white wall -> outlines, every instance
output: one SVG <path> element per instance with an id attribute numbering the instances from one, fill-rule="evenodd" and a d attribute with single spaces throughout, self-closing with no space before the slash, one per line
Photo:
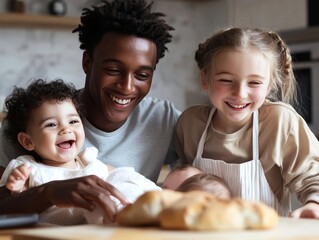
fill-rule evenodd
<path id="1" fill-rule="evenodd" d="M 225 1 L 190 1 L 180 0 L 178 1 L 166 0 L 156 1 L 154 6 L 157 10 L 165 13 L 168 17 L 168 21 L 175 29 L 173 36 L 173 42 L 168 45 L 169 50 L 164 59 L 160 60 L 155 76 L 151 92 L 151 95 L 168 99 L 174 102 L 176 106 L 182 110 L 188 106 L 206 101 L 206 97 L 200 87 L 197 67 L 194 58 L 195 51 L 199 43 L 204 41 L 208 36 L 227 21 L 225 13 L 227 6 Z"/>
<path id="2" fill-rule="evenodd" d="M 227 0 L 228 4 L 228 12 L 229 10 L 228 19 L 229 23 L 237 26 L 258 27 L 265 27 L 269 28 L 273 30 L 285 30 L 297 28 L 302 28 L 307 26 L 307 0 L 238 0 Z"/>

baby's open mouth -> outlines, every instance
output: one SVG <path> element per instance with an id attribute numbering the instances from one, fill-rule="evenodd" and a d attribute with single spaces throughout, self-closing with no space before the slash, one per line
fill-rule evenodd
<path id="1" fill-rule="evenodd" d="M 56 145 L 59 147 L 63 149 L 68 149 L 72 147 L 72 146 L 75 142 L 75 140 L 67 140 L 69 141 L 62 142 Z"/>

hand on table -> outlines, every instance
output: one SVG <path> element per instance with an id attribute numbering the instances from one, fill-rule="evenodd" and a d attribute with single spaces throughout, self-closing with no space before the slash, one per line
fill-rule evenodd
<path id="1" fill-rule="evenodd" d="M 319 219 L 319 204 L 314 202 L 310 202 L 308 203 L 302 207 L 297 209 L 289 214 L 289 217 L 296 218 L 306 218 Z"/>

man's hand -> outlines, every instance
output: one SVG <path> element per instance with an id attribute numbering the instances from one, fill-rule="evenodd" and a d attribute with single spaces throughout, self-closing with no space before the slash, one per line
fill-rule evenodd
<path id="1" fill-rule="evenodd" d="M 49 182 L 40 186 L 31 188 L 18 194 L 13 195 L 9 194 L 7 188 L 4 187 L 0 188 L 0 212 L 5 214 L 14 213 L 40 213 L 49 208 L 55 205 L 59 207 L 79 207 L 91 210 L 98 206 L 104 211 L 111 221 L 114 221 L 116 210 L 116 206 L 110 197 L 111 195 L 118 199 L 125 206 L 127 203 L 122 194 L 118 190 L 95 175 L 91 175 L 83 177 L 66 180 L 56 181 Z"/>
<path id="2" fill-rule="evenodd" d="M 88 210 L 93 210 L 96 206 L 100 206 L 100 208 L 104 211 L 111 221 L 114 221 L 114 217 L 117 210 L 115 204 L 110 197 L 111 195 L 115 197 L 124 205 L 128 204 L 127 203 L 122 194 L 115 188 L 110 184 L 106 182 L 95 175 L 91 175 L 87 176 L 68 180 L 58 181 L 53 181 L 46 184 L 44 191 L 46 198 L 50 201 L 52 205 L 55 205 L 59 207 L 79 207 L 84 208 Z"/>

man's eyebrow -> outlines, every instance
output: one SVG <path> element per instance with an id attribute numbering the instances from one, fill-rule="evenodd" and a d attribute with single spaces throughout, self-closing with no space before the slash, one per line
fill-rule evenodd
<path id="1" fill-rule="evenodd" d="M 101 62 L 105 63 L 112 62 L 117 63 L 121 63 L 122 65 L 122 62 L 116 59 L 103 59 L 103 61 Z"/>

